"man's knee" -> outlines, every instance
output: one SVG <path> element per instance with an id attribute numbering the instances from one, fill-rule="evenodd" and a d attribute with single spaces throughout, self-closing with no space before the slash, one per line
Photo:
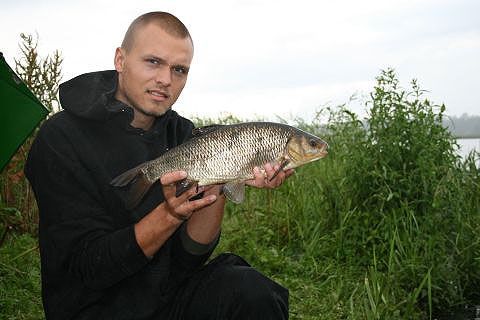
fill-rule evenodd
<path id="1" fill-rule="evenodd" d="M 231 288 L 234 298 L 234 308 L 239 313 L 250 318 L 259 314 L 263 315 L 258 319 L 288 319 L 288 290 L 282 286 L 265 276 L 251 267 L 235 266 L 227 273 L 231 273 L 229 277 Z"/>
<path id="2" fill-rule="evenodd" d="M 189 302 L 186 308 L 182 308 L 185 319 L 262 319 L 288 319 L 288 290 L 247 265 L 214 263 L 210 265 L 202 272 L 197 275 L 197 281 L 193 281 L 189 284 L 195 288 L 193 296 L 182 298 Z M 184 293 L 190 291 L 185 289 Z"/>

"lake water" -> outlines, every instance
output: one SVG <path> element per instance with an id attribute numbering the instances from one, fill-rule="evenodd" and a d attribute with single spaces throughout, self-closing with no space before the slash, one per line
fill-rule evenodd
<path id="1" fill-rule="evenodd" d="M 479 137 L 474 139 L 457 139 L 458 144 L 460 145 L 459 154 L 463 157 L 465 158 L 471 151 L 475 149 L 478 152 L 480 152 L 480 141 Z M 480 158 L 478 161 L 479 165 L 480 163 Z"/>

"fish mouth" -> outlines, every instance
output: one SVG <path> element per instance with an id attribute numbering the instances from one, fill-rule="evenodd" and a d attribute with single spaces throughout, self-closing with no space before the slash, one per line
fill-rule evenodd
<path id="1" fill-rule="evenodd" d="M 318 159 L 324 158 L 328 153 L 328 151 L 324 150 L 326 151 L 306 151 L 304 155 L 304 156 L 307 160 L 312 161 Z"/>
<path id="2" fill-rule="evenodd" d="M 157 89 L 147 89 L 146 92 L 147 93 L 155 100 L 158 101 L 164 101 L 168 99 L 169 98 L 169 94 L 166 91 Z"/>
<path id="3" fill-rule="evenodd" d="M 319 151 L 318 153 L 320 157 L 321 158 L 326 157 L 328 153 L 327 148 L 328 150 L 328 144 L 325 143 Z"/>
<path id="4" fill-rule="evenodd" d="M 325 142 L 319 151 L 319 154 L 322 158 L 326 156 L 328 153 L 327 148 L 328 150 L 328 144 L 326 143 Z"/>
<path id="5" fill-rule="evenodd" d="M 322 158 L 328 155 L 328 151 L 324 150 L 326 151 L 322 151 L 318 153 L 317 154 L 319 158 Z"/>
<path id="6" fill-rule="evenodd" d="M 314 160 L 323 158 L 328 155 L 328 151 L 327 150 L 328 146 L 327 144 L 323 144 L 323 146 L 319 149 L 309 150 L 305 150 L 304 155 L 309 161 L 313 161 Z"/>

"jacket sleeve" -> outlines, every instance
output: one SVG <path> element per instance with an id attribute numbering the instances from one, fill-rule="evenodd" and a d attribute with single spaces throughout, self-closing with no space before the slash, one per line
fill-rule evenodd
<path id="1" fill-rule="evenodd" d="M 133 224 L 119 228 L 116 219 L 120 213 L 110 212 L 101 203 L 104 195 L 95 177 L 95 170 L 83 163 L 65 133 L 47 124 L 42 129 L 32 147 L 25 169 L 25 173 L 31 184 L 35 194 L 40 213 L 39 240 L 42 257 L 42 275 L 58 278 L 60 273 L 73 281 L 80 281 L 85 286 L 97 290 L 106 288 L 135 273 L 146 265 L 149 261 L 136 241 Z"/>

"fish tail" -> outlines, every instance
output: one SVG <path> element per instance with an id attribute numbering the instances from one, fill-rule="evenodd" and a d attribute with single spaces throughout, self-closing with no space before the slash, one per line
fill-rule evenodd
<path id="1" fill-rule="evenodd" d="M 132 209 L 138 205 L 141 200 L 150 188 L 153 183 L 149 181 L 143 171 L 138 167 L 136 167 L 125 172 L 113 179 L 110 183 L 113 186 L 118 187 L 122 187 L 126 186 L 130 184 L 131 185 L 126 197 L 125 202 L 127 209 Z"/>
<path id="2" fill-rule="evenodd" d="M 115 177 L 110 183 L 110 185 L 117 187 L 123 187 L 131 183 L 136 179 L 138 175 L 142 173 L 139 166 L 136 167 L 131 169 Z"/>
<path id="3" fill-rule="evenodd" d="M 138 174 L 129 191 L 125 202 L 127 209 L 132 209 L 137 206 L 147 192 L 149 190 L 153 183 L 148 180 L 145 175 L 141 170 Z"/>

